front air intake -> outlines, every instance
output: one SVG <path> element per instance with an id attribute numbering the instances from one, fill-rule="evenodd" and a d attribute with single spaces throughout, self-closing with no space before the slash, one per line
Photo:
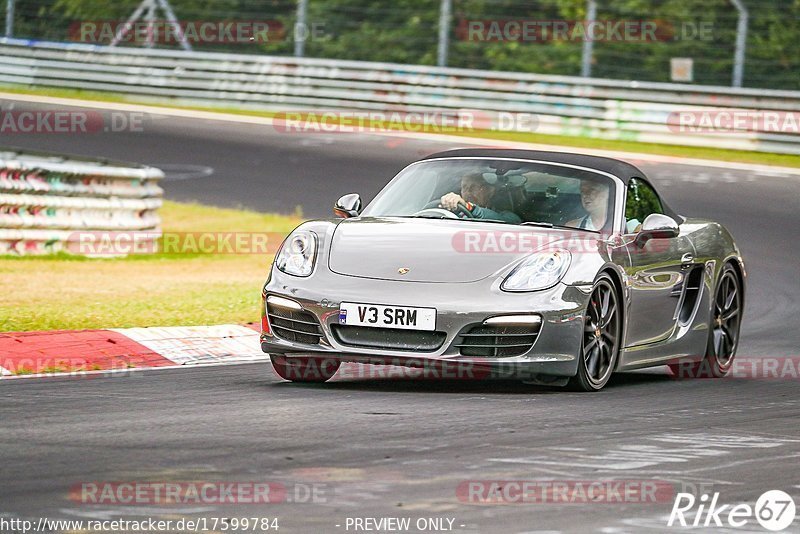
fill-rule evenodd
<path id="1" fill-rule="evenodd" d="M 268 302 L 267 305 L 267 313 L 270 325 L 275 336 L 284 340 L 298 343 L 315 345 L 319 343 L 322 336 L 322 331 L 320 326 L 314 315 L 307 311 L 303 310 L 294 310 L 278 306 Z"/>
<path id="2" fill-rule="evenodd" d="M 331 329 L 336 341 L 343 345 L 352 347 L 415 352 L 432 352 L 438 350 L 444 343 L 446 336 L 445 332 L 408 330 L 398 329 L 366 327 L 334 324 Z"/>
<path id="3" fill-rule="evenodd" d="M 512 357 L 522 355 L 530 350 L 538 337 L 540 324 L 518 325 L 491 324 L 472 327 L 458 336 L 456 346 L 462 356 L 469 356 L 493 358 L 504 357 Z"/>

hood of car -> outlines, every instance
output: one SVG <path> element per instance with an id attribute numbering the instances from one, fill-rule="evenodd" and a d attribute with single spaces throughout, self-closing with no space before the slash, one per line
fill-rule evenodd
<path id="1" fill-rule="evenodd" d="M 348 219 L 339 223 L 333 234 L 328 261 L 330 270 L 338 274 L 357 277 L 411 282 L 464 283 L 478 281 L 496 273 L 510 264 L 551 243 L 563 239 L 563 231 L 470 221 L 411 218 L 372 218 L 366 219 Z"/>

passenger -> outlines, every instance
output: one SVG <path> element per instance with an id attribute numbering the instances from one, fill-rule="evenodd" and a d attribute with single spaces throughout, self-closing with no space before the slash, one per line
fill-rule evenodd
<path id="1" fill-rule="evenodd" d="M 587 180 L 583 180 L 580 185 L 581 201 L 583 207 L 587 213 L 584 217 L 572 220 L 566 223 L 567 226 L 596 231 L 603 229 L 606 224 L 609 195 L 609 189 L 608 185 Z"/>

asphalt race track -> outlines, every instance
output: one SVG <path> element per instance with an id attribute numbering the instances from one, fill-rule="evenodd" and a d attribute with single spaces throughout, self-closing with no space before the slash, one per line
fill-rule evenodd
<path id="1" fill-rule="evenodd" d="M 554 503 L 472 504 L 460 499 L 459 485 L 475 480 L 555 480 L 559 481 L 666 480 L 679 492 L 720 494 L 719 504 L 754 503 L 765 490 L 780 489 L 800 498 L 800 379 L 675 380 L 662 369 L 619 375 L 600 394 L 582 394 L 518 384 L 349 377 L 321 386 L 282 383 L 263 363 L 237 366 L 139 372 L 115 377 L 8 380 L 0 385 L 0 518 L 99 519 L 157 517 L 278 517 L 282 532 L 354 532 L 346 518 L 389 517 L 453 519 L 453 532 L 627 532 L 688 530 L 666 527 L 673 501 L 575 504 Z M 264 126 L 150 116 L 143 133 L 67 135 L 17 135 L 0 138 L 3 145 L 137 161 L 167 169 L 166 198 L 289 213 L 298 205 L 308 217 L 327 216 L 336 197 L 356 190 L 368 199 L 399 169 L 420 156 L 451 146 L 375 135 L 281 133 Z M 800 355 L 800 271 L 795 229 L 800 228 L 800 177 L 637 161 L 679 213 L 717 219 L 729 228 L 743 250 L 749 273 L 747 300 L 739 356 L 771 358 Z M 69 499 L 70 488 L 87 481 L 268 481 L 299 489 L 316 484 L 321 493 L 312 504 L 298 495 L 278 504 L 134 506 L 77 503 Z M 714 531 L 765 532 L 752 518 L 747 526 Z"/>

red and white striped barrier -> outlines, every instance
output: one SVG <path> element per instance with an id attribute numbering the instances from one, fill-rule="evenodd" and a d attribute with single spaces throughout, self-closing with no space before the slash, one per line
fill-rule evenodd
<path id="1" fill-rule="evenodd" d="M 132 328 L 121 329 L 36 332 L 0 333 L 0 377 L 10 377 L 126 370 L 142 368 L 169 367 L 188 365 L 238 363 L 256 361 L 268 361 L 269 357 L 261 351 L 258 331 L 245 326 L 235 325 L 213 326 Z"/>
<path id="2" fill-rule="evenodd" d="M 161 233 L 157 210 L 161 207 L 163 191 L 157 182 L 165 176 L 162 171 L 148 167 L 102 161 L 93 161 L 12 150 L 0 152 L 0 254 L 24 255 L 54 253 L 62 251 L 74 253 L 81 251 L 76 243 L 85 235 L 95 231 L 140 232 L 139 240 L 152 245 Z"/>

